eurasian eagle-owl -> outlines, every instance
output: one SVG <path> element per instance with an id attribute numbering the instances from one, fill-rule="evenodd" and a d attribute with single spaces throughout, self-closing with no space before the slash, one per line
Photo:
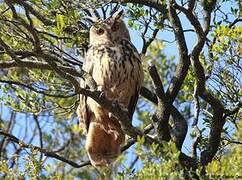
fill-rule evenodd
<path id="1" fill-rule="evenodd" d="M 136 49 L 130 41 L 130 36 L 127 28 L 121 17 L 123 12 L 124 11 L 119 11 L 103 21 L 95 23 L 90 29 L 90 45 L 86 55 L 82 69 L 91 74 L 93 78 L 101 89 L 100 89 L 108 99 L 118 103 L 122 107 L 128 110 L 129 116 L 131 121 L 137 102 L 140 88 L 143 81 L 143 71 L 140 56 Z M 117 158 L 120 153 L 120 149 L 125 140 L 125 135 L 121 128 L 121 126 L 116 118 L 110 115 L 108 111 L 102 107 L 91 98 L 81 95 L 80 96 L 80 104 L 77 111 L 80 120 L 80 124 L 87 138 L 85 147 L 92 165 L 96 166 L 106 166 L 113 162 Z M 85 82 L 81 82 L 81 86 L 86 88 Z"/>

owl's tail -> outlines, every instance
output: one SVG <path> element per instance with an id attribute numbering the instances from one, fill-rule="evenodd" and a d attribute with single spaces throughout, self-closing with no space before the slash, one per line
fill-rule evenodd
<path id="1" fill-rule="evenodd" d="M 89 128 L 87 136 L 86 145 L 86 149 L 90 160 L 93 166 L 97 167 L 100 166 L 107 166 L 117 159 L 118 155 L 120 154 L 120 150 L 121 146 L 124 142 L 125 138 L 125 134 L 123 132 L 119 123 L 116 119 L 106 116 L 98 120 L 91 122 Z"/>

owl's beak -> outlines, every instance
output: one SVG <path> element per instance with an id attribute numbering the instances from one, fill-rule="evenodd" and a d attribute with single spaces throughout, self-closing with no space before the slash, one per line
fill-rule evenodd
<path id="1" fill-rule="evenodd" d="M 107 34 L 106 38 L 107 37 L 108 40 L 109 38 L 110 42 L 114 43 L 112 38 L 111 34 Z"/>

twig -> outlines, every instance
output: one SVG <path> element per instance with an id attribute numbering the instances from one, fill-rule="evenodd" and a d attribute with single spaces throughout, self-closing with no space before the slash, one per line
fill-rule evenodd
<path id="1" fill-rule="evenodd" d="M 76 168 L 80 168 L 85 166 L 89 164 L 85 163 L 78 164 L 61 156 L 57 154 L 47 150 L 48 149 L 41 148 L 37 146 L 35 146 L 31 144 L 27 144 L 23 142 L 19 139 L 13 135 L 10 134 L 2 130 L 0 130 L 0 135 L 7 137 L 8 137 L 9 140 L 18 144 L 22 147 L 25 148 L 36 150 L 44 154 L 45 154 L 45 156 L 54 158 L 61 161 L 66 163 Z"/>
<path id="2" fill-rule="evenodd" d="M 193 128 L 193 131 L 195 135 L 194 141 L 193 141 L 192 145 L 191 149 L 192 147 L 192 152 L 191 155 L 192 153 L 192 158 L 197 158 L 197 146 L 201 139 L 201 133 L 198 127 L 197 126 L 196 124 Z"/>
<path id="3" fill-rule="evenodd" d="M 142 49 L 142 54 L 145 55 L 147 50 L 150 45 L 155 39 L 159 31 L 159 29 L 157 28 L 153 31 L 152 35 L 151 39 L 150 37 L 148 41 L 145 41 L 145 42 Z"/>
<path id="4" fill-rule="evenodd" d="M 200 106 L 198 94 L 197 90 L 198 92 L 197 84 L 195 84 L 193 97 L 194 101 L 194 120 L 192 126 L 197 126 L 199 117 Z"/>
<path id="5" fill-rule="evenodd" d="M 44 91 L 42 91 L 38 90 L 33 87 L 19 82 L 8 80 L 1 80 L 0 78 L 0 83 L 5 83 L 7 84 L 20 86 L 28 89 L 37 93 L 45 95 L 51 97 L 66 98 L 72 97 L 78 95 L 75 93 L 68 95 L 54 94 L 50 94 Z"/>
<path id="6" fill-rule="evenodd" d="M 167 18 L 167 9 L 165 4 L 160 2 L 161 1 L 153 0 L 114 0 L 111 2 L 127 3 L 141 4 L 146 6 L 151 7 L 157 10 L 163 14 L 164 14 L 165 17 L 163 18 Z"/>
<path id="7" fill-rule="evenodd" d="M 38 121 L 38 116 L 34 114 L 33 117 L 34 120 L 36 124 L 39 134 L 39 138 L 40 148 L 43 148 L 43 141 L 42 130 L 40 126 L 39 119 Z M 40 158 L 40 162 L 42 160 L 43 154 L 41 152 Z"/>

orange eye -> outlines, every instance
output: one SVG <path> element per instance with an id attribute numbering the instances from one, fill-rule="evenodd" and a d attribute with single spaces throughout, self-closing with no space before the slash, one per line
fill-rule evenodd
<path id="1" fill-rule="evenodd" d="M 104 30 L 100 28 L 101 29 L 99 29 L 96 31 L 98 35 L 100 35 L 104 34 Z"/>
<path id="2" fill-rule="evenodd" d="M 119 29 L 119 25 L 118 24 L 114 24 L 111 29 L 112 29 L 113 32 L 117 31 Z"/>

